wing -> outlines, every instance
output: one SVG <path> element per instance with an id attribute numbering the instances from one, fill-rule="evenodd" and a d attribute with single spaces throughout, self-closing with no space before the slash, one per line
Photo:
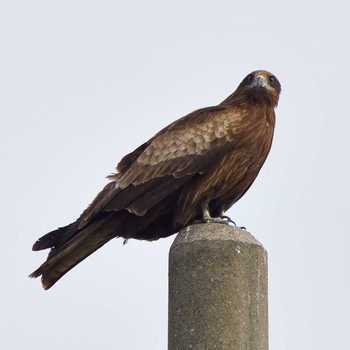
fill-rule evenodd
<path id="1" fill-rule="evenodd" d="M 117 211 L 125 209 L 137 215 L 142 216 L 153 206 L 158 203 L 172 192 L 177 190 L 195 174 L 203 174 L 229 150 L 235 138 L 234 125 L 231 118 L 226 118 L 229 113 L 232 117 L 232 112 L 221 106 L 216 106 L 198 110 L 176 121 L 159 132 L 151 139 L 123 158 L 117 167 L 118 173 L 110 177 L 113 181 L 107 185 L 81 217 L 81 226 L 102 211 Z M 238 120 L 241 115 L 237 112 Z"/>

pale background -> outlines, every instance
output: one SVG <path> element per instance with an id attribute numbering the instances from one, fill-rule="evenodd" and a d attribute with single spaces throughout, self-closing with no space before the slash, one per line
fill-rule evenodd
<path id="1" fill-rule="evenodd" d="M 227 97 L 247 74 L 256 69 L 268 69 L 279 78 L 283 89 L 277 113 L 277 125 L 272 151 L 257 180 L 245 197 L 227 213 L 239 224 L 243 225 L 263 243 L 269 254 L 269 288 L 270 350 L 350 349 L 350 260 L 349 223 L 350 201 L 349 171 L 350 35 L 349 6 L 346 1 L 183 1 L 69 1 L 2 1 L 0 7 L 0 104 L 1 248 L 0 349 L 88 349 L 159 350 L 167 348 L 167 253 L 175 236 L 153 243 L 131 241 L 124 247 L 121 240 L 114 240 L 78 266 L 49 291 L 42 291 L 39 280 L 30 280 L 26 276 L 46 258 L 47 252 L 33 253 L 30 246 L 42 234 L 73 221 L 106 183 L 105 176 L 111 173 L 119 160 L 167 124 L 197 108 L 215 104 Z"/>

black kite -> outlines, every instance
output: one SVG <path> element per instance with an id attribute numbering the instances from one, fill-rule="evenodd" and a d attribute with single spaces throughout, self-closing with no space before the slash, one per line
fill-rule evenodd
<path id="1" fill-rule="evenodd" d="M 77 264 L 113 238 L 117 237 L 132 238 L 151 241 L 174 234 L 187 225 L 196 220 L 210 221 L 217 217 L 222 217 L 224 212 L 240 199 L 253 183 L 268 155 L 273 137 L 275 122 L 275 114 L 274 109 L 277 105 L 281 88 L 280 84 L 276 77 L 269 72 L 260 70 L 250 74 L 243 80 L 234 93 L 217 106 L 199 109 L 176 121 L 166 127 L 119 162 L 116 174 L 109 176 L 111 180 L 90 205 L 74 223 L 51 232 L 40 238 L 33 246 L 34 251 L 51 248 L 48 258 L 30 277 L 42 277 L 43 288 L 48 289 Z"/>

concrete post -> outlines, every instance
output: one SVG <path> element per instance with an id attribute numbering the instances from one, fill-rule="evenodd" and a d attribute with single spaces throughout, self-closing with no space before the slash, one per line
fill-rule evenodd
<path id="1" fill-rule="evenodd" d="M 267 254 L 263 247 L 251 234 L 239 228 L 223 224 L 198 224 L 185 228 L 179 233 L 171 247 L 169 255 L 169 315 L 168 350 L 264 350 L 268 350 L 268 319 L 267 296 Z"/>

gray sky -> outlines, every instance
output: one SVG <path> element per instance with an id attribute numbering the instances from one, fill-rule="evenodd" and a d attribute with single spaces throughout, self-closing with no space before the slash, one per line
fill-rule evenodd
<path id="1" fill-rule="evenodd" d="M 131 241 L 124 247 L 121 240 L 114 240 L 74 269 L 49 291 L 42 291 L 39 280 L 30 280 L 26 276 L 46 258 L 47 252 L 33 253 L 30 247 L 40 235 L 74 220 L 106 183 L 105 176 L 111 173 L 119 160 L 167 124 L 197 108 L 219 103 L 230 94 L 247 74 L 256 69 L 268 69 L 278 77 L 283 89 L 277 113 L 277 125 L 273 147 L 268 160 L 252 188 L 228 213 L 240 225 L 245 226 L 265 247 L 269 254 L 269 287 L 270 349 L 298 350 L 311 349 L 346 349 L 350 342 L 350 267 L 349 217 L 350 208 L 349 163 L 349 61 L 349 8 L 345 1 L 248 1 L 237 4 L 233 1 L 177 1 L 170 4 L 159 1 L 69 1 L 3 1 L 0 6 L 0 144 L 1 206 L 2 220 L 0 348 L 7 349 L 91 349 L 156 350 L 167 349 L 167 256 L 174 236 L 154 243 Z"/>

